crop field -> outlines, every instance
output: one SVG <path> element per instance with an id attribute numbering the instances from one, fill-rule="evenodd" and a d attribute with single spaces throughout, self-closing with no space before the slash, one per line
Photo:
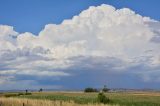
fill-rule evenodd
<path id="1" fill-rule="evenodd" d="M 32 94 L 30 95 L 19 95 L 19 93 L 10 93 L 0 94 L 1 95 L 0 102 L 0 106 L 19 106 L 18 103 L 22 104 L 23 103 L 27 103 L 29 104 L 25 106 L 82 106 L 80 105 L 85 106 L 160 106 L 160 93 L 158 92 L 123 92 L 109 93 L 105 93 L 106 97 L 108 97 L 110 100 L 111 101 L 107 104 L 99 104 L 97 101 L 97 97 L 98 93 L 92 93 L 74 92 L 32 92 Z M 16 105 L 3 105 L 9 103 L 18 104 Z M 41 104 L 38 104 L 39 103 Z"/>

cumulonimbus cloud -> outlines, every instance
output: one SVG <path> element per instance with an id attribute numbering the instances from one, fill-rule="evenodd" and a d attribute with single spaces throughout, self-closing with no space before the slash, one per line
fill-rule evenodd
<path id="1" fill-rule="evenodd" d="M 144 79 L 150 80 L 159 81 L 158 76 L 155 75 L 160 73 L 158 70 L 160 69 L 160 49 L 159 51 L 160 43 L 160 22 L 149 18 L 148 17 L 144 17 L 127 8 L 120 9 L 116 9 L 112 6 L 104 4 L 96 7 L 92 6 L 88 9 L 83 11 L 78 15 L 69 20 L 65 20 L 59 25 L 54 24 L 50 24 L 46 25 L 44 29 L 37 35 L 33 35 L 32 33 L 28 32 L 21 34 L 15 31 L 14 31 L 13 27 L 5 25 L 0 25 L 0 73 L 3 77 L 3 83 L 6 75 L 7 82 L 10 75 L 14 77 L 18 75 L 22 75 L 45 76 L 43 77 L 52 76 L 70 76 L 74 75 L 74 71 L 64 71 L 70 69 L 75 69 L 76 67 L 84 69 L 97 69 L 97 74 L 101 70 L 108 70 L 116 72 L 130 72 L 130 74 L 137 74 L 142 75 Z M 138 70 L 137 67 L 140 67 L 141 70 Z M 13 74 L 13 70 L 15 70 Z"/>

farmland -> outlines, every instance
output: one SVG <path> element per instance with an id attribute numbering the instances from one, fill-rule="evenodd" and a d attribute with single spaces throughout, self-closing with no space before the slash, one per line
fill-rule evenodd
<path id="1" fill-rule="evenodd" d="M 103 104 L 99 104 L 97 101 L 97 93 L 92 93 L 74 92 L 36 92 L 32 92 L 32 94 L 30 95 L 18 95 L 18 93 L 9 93 L 1 94 L 1 95 L 3 99 L 0 99 L 0 103 L 3 102 L 5 102 L 11 101 L 15 104 L 17 104 L 13 102 L 17 101 L 26 102 L 24 101 L 29 101 L 39 103 L 36 101 L 42 102 L 41 104 L 47 103 L 46 102 L 47 100 L 50 105 L 51 103 L 56 102 L 53 104 L 58 104 L 55 106 L 62 106 L 64 104 L 68 104 L 68 105 L 69 106 L 72 104 L 72 106 L 77 106 L 86 105 L 95 106 L 93 105 L 99 106 L 103 106 Z M 118 92 L 114 93 L 105 93 L 105 94 L 111 101 L 105 106 L 160 106 L 160 93 L 158 92 Z M 20 106 L 18 105 L 13 105 L 16 106 Z M 35 106 L 37 105 L 32 105 Z M 68 106 L 66 105 L 64 105 L 65 106 Z M 8 102 L 10 103 L 12 102 Z M 40 106 L 39 104 L 38 106 Z M 10 95 L 12 96 L 9 96 Z"/>

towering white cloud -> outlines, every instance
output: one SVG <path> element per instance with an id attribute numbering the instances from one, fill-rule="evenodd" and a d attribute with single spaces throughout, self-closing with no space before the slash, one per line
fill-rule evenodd
<path id="1" fill-rule="evenodd" d="M 16 44 L 16 40 L 15 42 L 16 38 L 16 37 L 18 33 L 13 30 L 13 27 L 5 25 L 0 25 L 0 50 L 2 50 L 11 49 L 11 50 L 15 49 Z"/>
<path id="2" fill-rule="evenodd" d="M 74 75 L 74 71 L 64 71 L 69 69 L 72 70 L 76 67 L 88 69 L 92 68 L 101 67 L 100 69 L 97 69 L 97 73 L 101 70 L 109 70 L 115 72 L 130 72 L 130 74 L 136 74 L 144 76 L 151 80 L 154 75 L 154 80 L 158 81 L 158 76 L 155 76 L 155 74 L 160 74 L 159 70 L 160 68 L 160 49 L 159 51 L 160 43 L 160 22 L 142 16 L 127 8 L 120 9 L 116 9 L 112 6 L 103 4 L 103 5 L 96 7 L 93 6 L 88 9 L 83 11 L 78 15 L 69 20 L 65 20 L 59 25 L 54 24 L 50 24 L 46 25 L 44 29 L 37 35 L 33 35 L 32 33 L 28 32 L 20 34 L 12 29 L 14 28 L 10 26 L 0 25 L 0 74 L 1 74 L 8 79 L 8 76 L 26 75 L 43 76 L 69 76 Z M 140 70 L 137 69 L 138 66 Z M 13 74 L 13 70 L 15 70 Z"/>

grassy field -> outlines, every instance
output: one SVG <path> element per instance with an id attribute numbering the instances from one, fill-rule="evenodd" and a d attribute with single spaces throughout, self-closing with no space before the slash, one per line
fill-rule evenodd
<path id="1" fill-rule="evenodd" d="M 74 105 L 71 106 L 76 106 L 75 104 L 80 105 L 90 104 L 98 106 L 102 106 L 100 105 L 101 104 L 97 105 L 97 93 L 91 93 L 73 92 L 44 92 L 38 93 L 40 92 L 35 92 L 31 94 L 33 95 L 24 95 L 18 96 L 18 94 L 16 93 L 3 94 L 3 96 L 12 94 L 12 99 L 13 97 L 16 98 L 23 99 L 25 98 L 31 100 L 38 100 L 43 101 L 47 100 L 52 101 L 64 101 L 62 102 L 66 103 L 74 102 Z M 108 93 L 104 94 L 112 101 L 108 104 L 110 105 L 127 106 L 160 106 L 160 93 L 158 92 L 123 92 L 119 93 Z M 9 97 L 8 95 L 7 97 Z M 58 106 L 57 104 L 56 106 Z"/>
<path id="2" fill-rule="evenodd" d="M 118 105 L 101 104 L 78 104 L 72 101 L 58 101 L 44 100 L 30 99 L 14 98 L 0 98 L 0 106 L 120 106 Z"/>

